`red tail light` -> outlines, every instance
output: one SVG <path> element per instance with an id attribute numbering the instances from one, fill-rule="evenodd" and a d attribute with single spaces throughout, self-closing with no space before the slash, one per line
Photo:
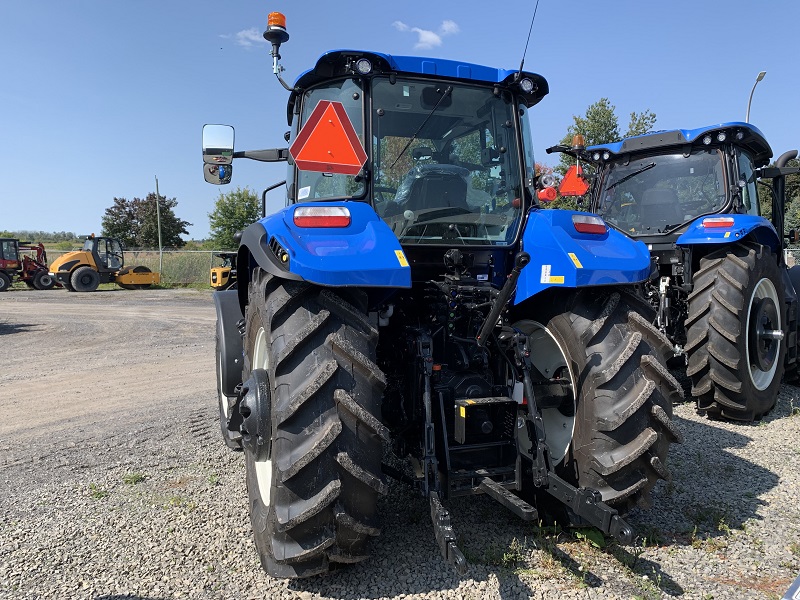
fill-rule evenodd
<path id="1" fill-rule="evenodd" d="M 730 217 L 714 217 L 712 218 L 707 218 L 703 219 L 702 224 L 703 228 L 731 228 L 734 224 L 734 219 Z"/>
<path id="2" fill-rule="evenodd" d="M 596 234 L 601 235 L 607 233 L 607 227 L 604 221 L 600 217 L 587 215 L 573 215 L 572 218 L 573 224 L 575 228 L 579 233 L 590 234 Z"/>
<path id="3" fill-rule="evenodd" d="M 349 226 L 351 222 L 350 212 L 347 208 L 339 206 L 329 206 L 307 207 L 299 207 L 294 210 L 293 219 L 294 224 L 298 227 L 309 228 L 340 228 Z"/>

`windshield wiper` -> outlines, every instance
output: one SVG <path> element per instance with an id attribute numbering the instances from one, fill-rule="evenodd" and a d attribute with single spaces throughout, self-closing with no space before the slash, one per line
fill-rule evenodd
<path id="1" fill-rule="evenodd" d="M 448 86 L 435 105 L 422 123 L 417 129 L 398 155 L 388 169 L 394 168 L 393 167 L 402 156 L 426 124 L 430 118 L 440 106 L 442 102 L 452 91 L 452 86 Z"/>
<path id="2" fill-rule="evenodd" d="M 629 174 L 618 181 L 605 188 L 606 192 L 607 191 L 627 181 L 643 172 L 648 170 L 656 166 L 656 163 L 653 162 Z"/>

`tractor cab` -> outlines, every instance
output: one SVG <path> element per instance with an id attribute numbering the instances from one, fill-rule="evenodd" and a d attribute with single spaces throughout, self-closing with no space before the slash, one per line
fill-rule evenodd
<path id="1" fill-rule="evenodd" d="M 650 238 L 657 243 L 666 237 L 674 239 L 699 218 L 722 214 L 735 214 L 761 216 L 763 211 L 757 191 L 755 174 L 758 168 L 766 165 L 772 154 L 769 144 L 758 129 L 746 123 L 729 123 L 700 129 L 662 132 L 629 138 L 621 142 L 586 148 L 586 153 L 598 169 L 590 207 L 608 223 L 634 238 Z"/>
<path id="2" fill-rule="evenodd" d="M 5 270 L 17 270 L 20 266 L 20 260 L 18 240 L 10 238 L 0 238 L 0 269 Z"/>
<path id="3" fill-rule="evenodd" d="M 9 238 L 0 238 L 0 292 L 8 290 L 11 286 L 14 279 L 21 267 L 18 240 Z"/>
<path id="4" fill-rule="evenodd" d="M 524 214 L 537 200 L 529 110 L 548 93 L 548 82 L 538 74 L 438 59 L 389 55 L 370 51 L 338 50 L 321 55 L 315 67 L 301 75 L 292 87 L 287 107 L 289 148 L 266 151 L 233 152 L 233 128 L 220 125 L 204 126 L 204 174 L 210 183 L 226 183 L 219 175 L 220 166 L 230 175 L 232 157 L 269 161 L 287 160 L 286 205 L 316 203 L 302 210 L 301 222 L 313 228 L 356 222 L 354 203 L 370 205 L 396 238 L 424 281 L 442 269 L 445 252 L 454 248 L 469 249 L 472 276 L 489 274 L 489 281 L 498 287 L 504 284 L 514 250 L 519 247 Z M 337 253 L 333 240 L 328 250 L 315 248 L 313 253 Z"/>
<path id="5" fill-rule="evenodd" d="M 100 272 L 104 271 L 115 272 L 120 270 L 124 265 L 124 255 L 121 242 L 117 238 L 99 237 L 92 236 L 86 238 L 82 250 L 91 254 Z"/>

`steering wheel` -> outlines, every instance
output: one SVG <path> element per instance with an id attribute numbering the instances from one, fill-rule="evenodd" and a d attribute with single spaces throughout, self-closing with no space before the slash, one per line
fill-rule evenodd
<path id="1" fill-rule="evenodd" d="M 384 197 L 384 193 L 390 193 L 396 195 L 397 189 L 387 186 L 374 186 L 373 190 L 375 194 L 375 201 L 383 203 L 389 201 L 389 199 Z"/>

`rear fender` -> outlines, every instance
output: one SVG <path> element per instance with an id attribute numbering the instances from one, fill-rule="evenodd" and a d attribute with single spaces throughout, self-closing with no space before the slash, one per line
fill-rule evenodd
<path id="1" fill-rule="evenodd" d="M 237 324 L 243 317 L 236 290 L 225 290 L 212 293 L 217 319 L 218 360 L 220 361 L 220 379 L 221 391 L 225 396 L 233 397 L 237 395 L 235 389 L 242 380 L 243 354 L 243 342 Z"/>
<path id="2" fill-rule="evenodd" d="M 733 225 L 725 227 L 704 227 L 702 217 L 691 223 L 686 232 L 679 236 L 675 243 L 679 246 L 708 245 L 721 245 L 739 242 L 748 237 L 762 245 L 769 246 L 774 254 L 778 254 L 780 250 L 780 237 L 772 223 L 763 217 L 751 215 L 735 214 L 728 214 L 724 215 L 711 215 L 704 218 L 728 218 L 733 220 Z"/>
<path id="3" fill-rule="evenodd" d="M 293 222 L 294 209 L 305 206 L 320 206 L 319 202 L 294 204 L 249 226 L 243 233 L 237 264 L 248 268 L 239 268 L 240 294 L 245 293 L 252 269 L 257 266 L 278 277 L 305 281 L 323 286 L 336 287 L 348 286 L 398 288 L 407 288 L 411 286 L 410 268 L 397 237 L 368 204 L 361 202 L 325 202 L 325 207 L 344 206 L 350 211 L 351 223 L 347 227 L 329 228 L 299 228 Z"/>
<path id="4" fill-rule="evenodd" d="M 522 237 L 522 249 L 530 254 L 532 260 L 521 272 L 514 303 L 517 304 L 547 288 L 556 287 L 574 288 L 605 285 L 623 285 L 637 283 L 647 279 L 651 270 L 649 253 L 644 243 L 635 241 L 610 227 L 602 234 L 587 234 L 578 232 L 573 224 L 572 215 L 591 215 L 582 212 L 552 209 L 543 210 L 535 209 L 529 214 Z"/>

